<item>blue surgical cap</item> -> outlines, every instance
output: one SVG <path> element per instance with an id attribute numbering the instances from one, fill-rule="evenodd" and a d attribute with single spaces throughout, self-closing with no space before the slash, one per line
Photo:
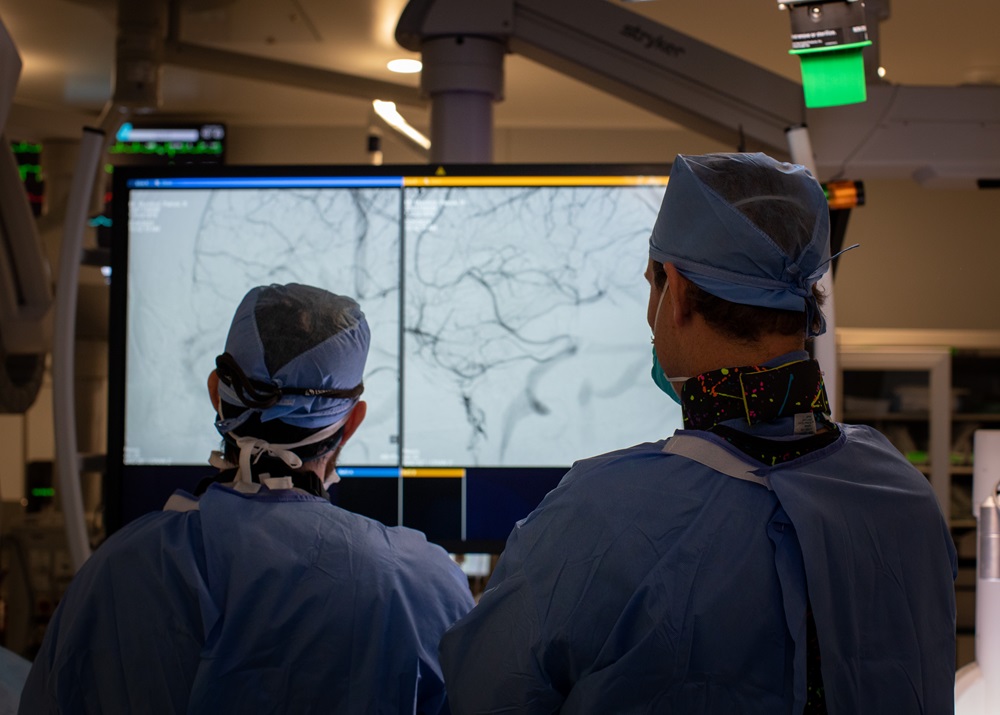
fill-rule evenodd
<path id="1" fill-rule="evenodd" d="M 811 289 L 826 271 L 830 262 L 829 205 L 822 187 L 804 166 L 777 161 L 761 153 L 735 153 L 694 156 L 678 155 L 673 164 L 665 194 L 649 242 L 651 260 L 673 263 L 681 274 L 708 293 L 734 303 L 803 312 L 810 337 L 822 333 L 826 329 Z M 812 331 L 813 316 L 821 316 L 821 329 Z"/>
<path id="2" fill-rule="evenodd" d="M 256 287 L 248 292 L 235 313 L 224 348 L 251 381 L 282 387 L 327 390 L 349 390 L 361 384 L 370 342 L 370 331 L 364 314 L 353 299 L 310 286 L 291 284 Z M 357 402 L 357 398 L 334 398 L 311 395 L 284 394 L 276 404 L 262 409 L 249 407 L 237 418 L 219 421 L 217 428 L 224 434 L 234 429 L 254 412 L 259 413 L 261 422 L 276 420 L 301 428 L 318 429 L 332 425 L 345 418 Z M 220 382 L 220 396 L 226 403 L 246 408 L 234 390 Z"/>

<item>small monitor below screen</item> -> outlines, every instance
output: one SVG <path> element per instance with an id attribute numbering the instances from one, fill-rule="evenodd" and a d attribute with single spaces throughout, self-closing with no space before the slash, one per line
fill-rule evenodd
<path id="1" fill-rule="evenodd" d="M 357 299 L 371 324 L 372 342 L 364 380 L 368 417 L 343 451 L 332 499 L 342 506 L 388 523 L 412 526 L 453 551 L 499 551 L 515 522 L 527 515 L 578 459 L 669 435 L 682 423 L 679 409 L 652 386 L 645 270 L 648 239 L 664 190 L 668 166 L 501 166 L 445 167 L 222 167 L 116 170 L 112 297 L 112 383 L 110 392 L 108 524 L 113 529 L 161 504 L 175 487 L 190 488 L 211 471 L 206 458 L 219 444 L 205 383 L 224 342 L 233 313 L 246 291 L 259 284 L 298 282 L 318 286 Z"/>

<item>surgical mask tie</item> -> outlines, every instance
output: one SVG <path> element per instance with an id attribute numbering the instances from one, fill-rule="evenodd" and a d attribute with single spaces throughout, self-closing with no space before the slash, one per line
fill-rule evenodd
<path id="1" fill-rule="evenodd" d="M 292 449 L 321 442 L 336 434 L 346 421 L 347 417 L 321 430 L 298 442 L 289 444 L 272 444 L 257 437 L 232 435 L 240 452 L 237 466 L 227 460 L 222 452 L 216 450 L 211 453 L 209 460 L 210 464 L 220 469 L 238 468 L 233 484 L 238 492 L 256 493 L 261 486 L 253 481 L 251 463 L 257 463 L 264 454 L 277 458 L 293 470 L 299 469 L 303 464 L 302 460 Z M 275 484 L 267 484 L 271 488 L 291 488 L 290 483 Z M 324 480 L 324 489 L 328 486 Z M 336 481 L 331 478 L 328 482 Z"/>

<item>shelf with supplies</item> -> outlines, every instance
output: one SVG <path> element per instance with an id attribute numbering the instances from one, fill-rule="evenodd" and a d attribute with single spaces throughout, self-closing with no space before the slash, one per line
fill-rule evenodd
<path id="1" fill-rule="evenodd" d="M 836 332 L 839 366 L 836 417 L 844 422 L 868 424 L 882 432 L 930 482 L 949 521 L 958 556 L 958 576 L 956 580 L 956 659 L 960 663 L 972 661 L 975 635 L 977 522 L 973 514 L 974 435 L 978 429 L 1000 430 L 1000 331 L 904 330 L 840 329 Z"/>
<path id="2" fill-rule="evenodd" d="M 838 393 L 839 419 L 847 423 L 868 424 L 879 430 L 929 479 L 945 514 L 949 514 L 952 527 L 961 530 L 975 527 L 972 512 L 973 438 L 978 429 L 1000 429 L 1000 331 L 916 330 L 881 330 L 840 328 L 837 332 L 839 368 Z"/>

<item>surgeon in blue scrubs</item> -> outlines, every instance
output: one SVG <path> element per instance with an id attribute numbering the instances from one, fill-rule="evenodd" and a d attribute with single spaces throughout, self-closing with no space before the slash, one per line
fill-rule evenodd
<path id="1" fill-rule="evenodd" d="M 823 190 L 806 169 L 757 154 L 677 156 L 648 246 L 649 322 L 653 336 L 653 382 L 682 405 L 684 428 L 664 439 L 579 461 L 533 513 L 516 526 L 480 604 L 446 633 L 441 645 L 442 667 L 456 713 L 633 713 L 724 714 L 831 713 L 835 715 L 952 714 L 955 664 L 954 544 L 928 481 L 873 429 L 832 422 L 820 367 L 805 350 L 806 340 L 825 330 L 816 283 L 829 266 L 829 211 Z"/>
<path id="2" fill-rule="evenodd" d="M 56 611 L 23 690 L 20 713 L 447 713 L 448 705 L 436 652 L 443 630 L 469 610 L 473 603 L 466 577 L 445 552 L 411 529 L 385 526 L 332 505 L 327 496 L 339 451 L 363 421 L 362 378 L 370 341 L 368 324 L 356 301 L 314 287 L 292 284 L 254 287 L 239 306 L 208 386 L 224 448 L 210 459 L 221 471 L 198 489 L 198 495 L 175 492 L 162 511 L 139 518 L 109 538 L 81 568 Z"/>

